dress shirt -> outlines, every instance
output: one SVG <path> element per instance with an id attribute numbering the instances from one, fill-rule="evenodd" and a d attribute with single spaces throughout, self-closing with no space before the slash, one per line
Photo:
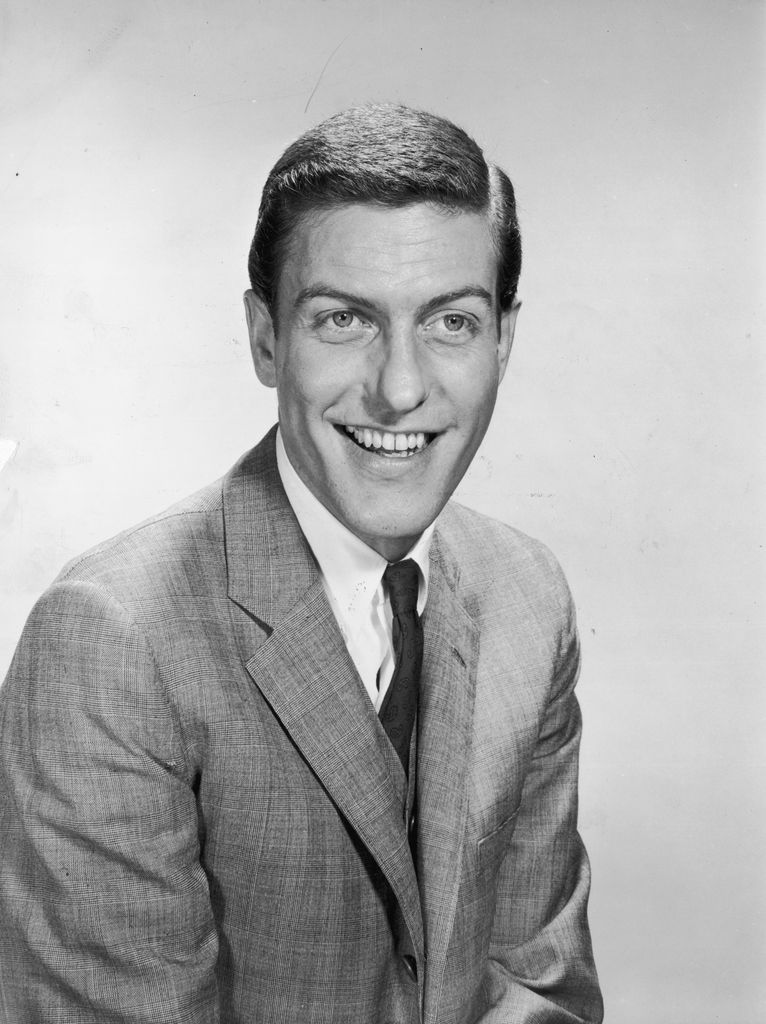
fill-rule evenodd
<path id="1" fill-rule="evenodd" d="M 317 561 L 326 593 L 348 651 L 375 708 L 379 709 L 393 673 L 392 616 L 390 602 L 383 592 L 382 577 L 388 561 L 363 542 L 330 513 L 308 488 L 289 461 L 279 430 L 276 439 L 277 466 L 289 502 Z M 434 527 L 432 522 L 405 557 L 412 558 L 419 567 L 418 613 L 422 615 L 427 599 L 429 567 L 429 550 Z"/>

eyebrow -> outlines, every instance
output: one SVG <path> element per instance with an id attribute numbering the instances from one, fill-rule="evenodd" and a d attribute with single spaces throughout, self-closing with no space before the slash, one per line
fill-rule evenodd
<path id="1" fill-rule="evenodd" d="M 375 309 L 375 303 L 366 298 L 325 283 L 319 282 L 300 291 L 296 297 L 295 305 L 299 306 L 315 298 L 322 297 L 338 300 L 352 307 L 360 307 L 368 309 Z M 421 305 L 416 311 L 416 317 L 419 319 L 442 307 L 464 298 L 471 297 L 479 298 L 491 309 L 493 305 L 493 298 L 491 294 L 486 288 L 476 285 L 469 285 L 436 296 Z"/>
<path id="2" fill-rule="evenodd" d="M 436 296 L 419 307 L 417 311 L 417 318 L 419 319 L 440 308 L 451 304 L 456 301 L 469 297 L 480 298 L 491 310 L 493 303 L 492 295 L 484 288 L 480 286 L 467 286 L 463 288 L 458 289 Z"/>

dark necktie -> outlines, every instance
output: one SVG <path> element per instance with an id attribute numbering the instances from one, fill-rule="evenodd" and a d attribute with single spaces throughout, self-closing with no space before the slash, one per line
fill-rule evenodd
<path id="1" fill-rule="evenodd" d="M 379 712 L 380 720 L 396 751 L 406 772 L 408 768 L 410 743 L 418 702 L 418 692 L 423 652 L 423 631 L 417 611 L 418 585 L 419 580 L 417 564 L 411 559 L 387 565 L 383 578 L 389 593 L 393 616 L 393 645 L 395 657 L 395 665 L 393 675 Z"/>

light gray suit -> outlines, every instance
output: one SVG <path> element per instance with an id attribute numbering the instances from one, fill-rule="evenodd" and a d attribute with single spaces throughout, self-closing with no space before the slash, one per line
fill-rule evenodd
<path id="1" fill-rule="evenodd" d="M 344 647 L 315 563 L 284 495 L 276 468 L 273 432 L 220 482 L 72 563 L 36 605 L 0 696 L 2 881 L 0 899 L 0 1002 L 7 1022 L 295 1022 L 299 1024 L 441 1024 L 599 1021 L 601 1008 L 586 918 L 589 869 L 576 829 L 576 777 L 580 719 L 573 692 L 579 653 L 569 595 L 559 568 L 545 548 L 517 532 L 453 504 L 445 510 L 434 536 L 417 741 L 417 866 L 409 855 L 406 778 Z"/>

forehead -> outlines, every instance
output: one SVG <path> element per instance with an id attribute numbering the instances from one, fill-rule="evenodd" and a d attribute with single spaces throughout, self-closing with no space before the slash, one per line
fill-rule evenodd
<path id="1" fill-rule="evenodd" d="M 403 207 L 393 208 L 369 204 L 349 204 L 322 211 L 314 211 L 303 217 L 292 233 L 283 264 L 280 285 L 280 301 L 288 301 L 301 290 L 323 284 L 357 294 L 369 295 L 371 301 L 416 303 L 435 294 L 459 289 L 469 285 L 481 285 L 495 297 L 497 263 L 487 217 L 480 213 L 452 211 L 429 203 L 419 203 Z"/>

